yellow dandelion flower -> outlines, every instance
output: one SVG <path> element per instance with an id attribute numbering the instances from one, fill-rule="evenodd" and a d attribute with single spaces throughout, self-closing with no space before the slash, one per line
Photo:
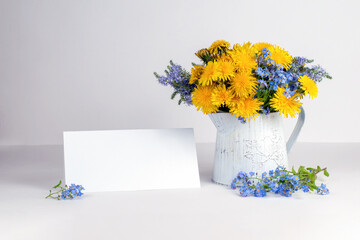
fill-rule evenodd
<path id="1" fill-rule="evenodd" d="M 233 96 L 228 102 L 227 106 L 230 108 L 235 107 L 243 98 L 236 96 L 232 90 L 229 91 L 231 92 Z"/>
<path id="2" fill-rule="evenodd" d="M 305 75 L 303 76 L 301 76 L 298 81 L 301 83 L 301 89 L 304 90 L 306 96 L 308 94 L 310 98 L 316 98 L 318 93 L 318 88 L 316 84 L 312 79 Z"/>
<path id="3" fill-rule="evenodd" d="M 211 46 L 208 49 L 211 54 L 216 54 L 220 51 L 226 49 L 228 49 L 230 47 L 230 43 L 226 42 L 228 41 L 222 40 L 218 40 L 214 42 L 213 42 Z"/>
<path id="4" fill-rule="evenodd" d="M 230 78 L 234 77 L 234 66 L 232 62 L 226 61 L 218 61 L 217 63 L 216 61 L 218 72 L 218 76 L 219 80 L 223 81 L 230 80 Z"/>
<path id="5" fill-rule="evenodd" d="M 287 51 L 282 48 L 279 47 L 275 45 L 269 48 L 271 55 L 269 56 L 276 64 L 280 64 L 281 65 L 287 70 L 289 69 L 292 62 L 292 57 Z"/>
<path id="6" fill-rule="evenodd" d="M 286 90 L 282 87 L 279 87 L 276 92 L 274 96 L 270 101 L 270 106 L 281 113 L 282 114 L 287 118 L 290 115 L 292 118 L 296 116 L 296 114 L 300 112 L 301 111 L 300 106 L 303 104 L 297 99 L 295 99 L 299 96 L 296 94 L 288 99 L 283 93 Z"/>
<path id="7" fill-rule="evenodd" d="M 245 121 L 246 120 L 254 119 L 260 114 L 257 112 L 262 110 L 261 105 L 263 105 L 263 102 L 262 102 L 258 99 L 251 96 L 249 97 L 236 100 L 238 101 L 234 105 L 230 107 L 230 112 L 237 116 L 238 117 L 243 117 Z"/>
<path id="8" fill-rule="evenodd" d="M 214 87 L 210 86 L 199 86 L 193 91 L 192 96 L 192 101 L 193 105 L 197 108 L 198 112 L 200 110 L 205 114 L 217 112 L 218 108 L 212 103 L 212 94 Z"/>
<path id="9" fill-rule="evenodd" d="M 209 62 L 207 66 L 205 67 L 201 76 L 199 80 L 199 83 L 202 85 L 210 85 L 215 81 L 217 80 L 219 74 L 218 69 L 218 65 L 213 62 Z"/>
<path id="10" fill-rule="evenodd" d="M 267 48 L 268 49 L 273 46 L 272 44 L 264 42 L 258 42 L 260 43 L 255 43 L 253 46 L 254 49 L 258 52 L 262 50 L 263 48 Z"/>
<path id="11" fill-rule="evenodd" d="M 234 45 L 233 49 L 229 51 L 229 54 L 233 60 L 236 67 L 239 71 L 250 71 L 255 68 L 256 68 L 257 64 L 255 53 L 255 49 L 252 47 L 250 42 L 240 45 L 238 44 Z"/>
<path id="12" fill-rule="evenodd" d="M 229 106 L 234 95 L 232 91 L 226 89 L 226 87 L 224 84 L 220 84 L 222 85 L 219 85 L 213 90 L 211 98 L 212 102 L 215 106 L 220 107 L 221 105 L 225 105 Z"/>
<path id="13" fill-rule="evenodd" d="M 200 65 L 194 65 L 192 69 L 191 70 L 191 76 L 189 80 L 189 84 L 193 84 L 194 83 L 198 80 L 200 79 L 202 72 L 203 74 L 204 68 L 204 67 Z"/>
<path id="14" fill-rule="evenodd" d="M 204 48 L 205 49 L 200 49 L 199 51 L 194 54 L 201 59 L 205 58 L 203 57 L 209 55 L 210 55 L 210 53 L 208 49 Z"/>
<path id="15" fill-rule="evenodd" d="M 227 55 L 221 55 L 218 59 L 218 61 L 224 61 L 233 62 L 233 61 L 230 55 L 226 54 Z"/>
<path id="16" fill-rule="evenodd" d="M 255 94 L 257 89 L 258 84 L 255 77 L 251 76 L 250 72 L 240 72 L 235 74 L 234 79 L 233 77 L 230 81 L 230 88 L 234 93 L 237 96 L 242 97 L 246 97 L 250 95 Z"/>

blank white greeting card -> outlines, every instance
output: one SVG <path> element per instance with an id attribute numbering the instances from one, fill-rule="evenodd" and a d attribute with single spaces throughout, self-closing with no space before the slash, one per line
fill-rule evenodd
<path id="1" fill-rule="evenodd" d="M 65 179 L 67 184 L 80 184 L 84 186 L 87 192 L 139 190 L 162 189 L 191 188 L 198 188 L 200 185 L 196 151 L 193 129 L 150 129 L 148 130 L 125 130 L 103 131 L 84 131 L 64 132 Z"/>

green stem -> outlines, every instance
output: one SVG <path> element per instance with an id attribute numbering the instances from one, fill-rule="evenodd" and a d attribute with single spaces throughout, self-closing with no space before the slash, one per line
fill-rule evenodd
<path id="1" fill-rule="evenodd" d="M 53 197 L 54 194 L 57 194 L 63 191 L 62 187 L 61 190 L 60 190 L 56 192 L 51 193 L 47 196 L 45 197 L 46 199 L 50 197 L 54 199 L 57 199 L 57 197 Z"/>

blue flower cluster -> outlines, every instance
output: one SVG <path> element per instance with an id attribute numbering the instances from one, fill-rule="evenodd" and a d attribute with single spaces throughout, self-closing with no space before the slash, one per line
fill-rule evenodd
<path id="1" fill-rule="evenodd" d="M 65 187 L 62 186 L 62 181 L 60 180 L 58 184 L 53 187 L 52 186 L 52 190 L 49 190 L 49 195 L 46 196 L 46 198 L 50 198 L 59 200 L 64 199 L 72 199 L 76 197 L 80 197 L 83 195 L 82 191 L 85 190 L 83 186 L 82 185 L 78 185 L 72 184 L 69 186 L 65 185 Z"/>
<path id="2" fill-rule="evenodd" d="M 240 196 L 245 197 L 252 195 L 256 197 L 262 197 L 266 196 L 267 192 L 272 192 L 276 194 L 287 197 L 291 197 L 294 192 L 301 190 L 304 192 L 309 192 L 310 190 L 309 184 L 310 180 L 303 181 L 297 176 L 292 174 L 283 167 L 279 166 L 274 170 L 270 170 L 267 174 L 267 172 L 262 173 L 259 177 L 257 173 L 251 172 L 248 174 L 244 172 L 239 172 L 237 176 L 230 185 L 232 189 L 239 189 Z M 325 184 L 321 184 L 321 186 L 317 188 L 317 193 L 323 195 L 329 194 L 329 190 L 327 189 Z"/>
<path id="3" fill-rule="evenodd" d="M 310 78 L 317 82 L 321 82 L 324 77 L 331 79 L 332 77 L 319 65 L 314 65 L 310 67 L 306 67 L 306 64 L 311 63 L 315 60 L 311 60 L 304 57 L 294 57 L 292 63 L 291 68 L 290 66 L 289 72 L 293 74 L 293 75 L 296 79 L 302 75 L 306 75 Z M 301 72 L 300 73 L 300 74 L 297 73 Z"/>
<path id="4" fill-rule="evenodd" d="M 317 193 L 321 195 L 327 195 L 329 194 L 329 190 L 326 186 L 325 184 L 321 184 L 321 186 L 317 188 Z"/>
<path id="5" fill-rule="evenodd" d="M 175 64 L 171 61 L 170 60 L 170 64 L 165 71 L 166 76 L 161 76 L 156 73 L 153 74 L 158 78 L 159 83 L 166 86 L 168 85 L 172 86 L 175 90 L 171 98 L 173 99 L 178 93 L 180 96 L 179 105 L 182 101 L 189 105 L 192 105 L 191 94 L 191 93 L 195 88 L 195 84 L 189 84 L 189 80 L 191 76 L 191 74 L 189 73 L 183 68 L 179 65 Z"/>
<path id="6" fill-rule="evenodd" d="M 62 190 L 61 194 L 61 198 L 64 199 L 68 198 L 71 199 L 75 197 L 81 197 L 83 195 L 82 190 L 84 190 L 84 187 L 81 185 L 79 185 L 71 184 L 69 187 Z"/>
<path id="7" fill-rule="evenodd" d="M 286 70 L 282 65 L 276 63 L 268 57 L 272 55 L 271 54 L 270 50 L 266 48 L 261 50 L 261 54 L 257 57 L 258 63 L 258 67 L 254 71 L 254 73 L 257 78 L 260 89 L 276 91 L 280 87 L 284 87 L 285 89 L 284 95 L 288 98 L 292 97 L 295 90 L 299 88 L 299 84 L 298 80 L 300 76 L 306 75 L 310 78 L 316 81 L 320 82 L 324 77 L 331 78 L 328 74 L 323 68 L 318 65 L 310 67 L 311 68 L 305 67 L 306 64 L 314 61 L 310 60 L 303 57 L 294 57 L 290 68 Z"/>
<path id="8" fill-rule="evenodd" d="M 257 77 L 260 88 L 267 90 L 271 90 L 276 91 L 278 87 L 282 87 L 286 88 L 288 92 L 287 97 L 291 97 L 292 95 L 288 93 L 291 92 L 299 86 L 295 85 L 299 76 L 294 75 L 294 73 L 285 70 L 283 66 L 275 63 L 272 59 L 268 58 L 271 54 L 270 50 L 266 48 L 261 50 L 261 54 L 258 58 L 258 66 L 254 72 Z"/>

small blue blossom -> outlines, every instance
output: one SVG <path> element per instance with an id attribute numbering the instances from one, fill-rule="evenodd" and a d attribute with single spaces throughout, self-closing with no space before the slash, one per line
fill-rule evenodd
<path id="1" fill-rule="evenodd" d="M 268 106 L 267 108 L 262 110 L 262 113 L 265 115 L 269 115 L 270 114 L 270 110 Z"/>
<path id="2" fill-rule="evenodd" d="M 290 88 L 286 88 L 283 93 L 284 95 L 284 97 L 285 95 L 287 99 L 288 97 L 288 99 L 292 97 L 294 95 L 293 90 L 292 92 Z"/>
<path id="3" fill-rule="evenodd" d="M 260 87 L 265 88 L 268 86 L 267 82 L 265 80 L 261 79 L 259 79 L 258 82 L 260 86 Z"/>
<path id="4" fill-rule="evenodd" d="M 254 191 L 254 196 L 257 197 L 265 197 L 266 195 L 266 191 L 263 185 L 259 183 L 257 183 Z"/>
<path id="5" fill-rule="evenodd" d="M 238 119 L 241 123 L 245 124 L 246 122 L 245 118 L 243 117 L 238 117 Z"/>
<path id="6" fill-rule="evenodd" d="M 308 185 L 304 184 L 303 185 L 302 183 L 301 188 L 303 191 L 304 192 L 309 192 L 310 188 Z"/>
<path id="7" fill-rule="evenodd" d="M 275 62 L 273 62 L 275 61 L 269 58 L 266 60 L 266 63 L 271 66 L 276 66 Z"/>
<path id="8" fill-rule="evenodd" d="M 264 178 L 264 183 L 266 184 L 270 183 L 271 179 L 270 181 L 270 178 Z"/>
<path id="9" fill-rule="evenodd" d="M 264 47 L 261 51 L 262 54 L 265 59 L 266 57 L 271 55 L 271 53 L 269 49 L 265 48 Z"/>
<path id="10" fill-rule="evenodd" d="M 233 189 L 237 189 L 236 188 L 237 179 L 235 178 L 232 182 L 230 186 L 232 190 Z"/>
<path id="11" fill-rule="evenodd" d="M 254 176 L 256 174 L 253 172 L 249 172 L 250 177 L 251 176 Z"/>
<path id="12" fill-rule="evenodd" d="M 263 69 L 260 67 L 258 67 L 255 71 L 255 73 L 261 77 L 268 77 L 269 75 L 269 73 L 267 69 Z"/>
<path id="13" fill-rule="evenodd" d="M 317 193 L 321 195 L 327 195 L 329 194 L 329 190 L 326 186 L 325 184 L 321 184 L 321 186 L 317 188 Z"/>

